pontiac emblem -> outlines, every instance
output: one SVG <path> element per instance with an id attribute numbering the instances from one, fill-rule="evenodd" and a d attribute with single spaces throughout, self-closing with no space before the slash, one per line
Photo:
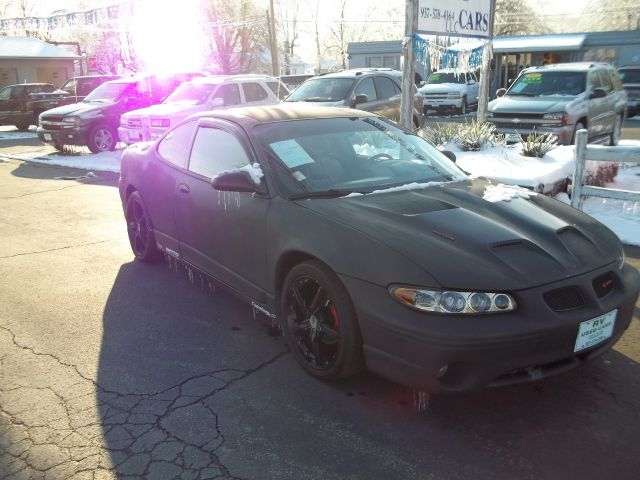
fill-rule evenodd
<path id="1" fill-rule="evenodd" d="M 516 123 L 516 124 L 521 122 L 522 121 L 518 118 L 514 118 L 513 120 L 512 118 L 512 123 Z"/>

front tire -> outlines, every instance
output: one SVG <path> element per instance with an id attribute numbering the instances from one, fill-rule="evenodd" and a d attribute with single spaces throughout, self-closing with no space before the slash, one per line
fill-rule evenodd
<path id="1" fill-rule="evenodd" d="M 583 123 L 582 122 L 578 122 L 575 126 L 572 137 L 571 142 L 572 145 L 575 145 L 576 141 L 576 133 L 580 130 L 585 128 Z"/>
<path id="2" fill-rule="evenodd" d="M 30 125 L 31 124 L 27 124 L 21 123 L 23 124 L 16 124 L 15 127 L 20 131 L 26 131 L 29 129 Z"/>
<path id="3" fill-rule="evenodd" d="M 467 99 L 467 98 L 465 95 L 462 99 L 461 105 L 459 109 L 459 113 L 462 115 L 466 115 L 468 110 Z"/>
<path id="4" fill-rule="evenodd" d="M 614 146 L 618 145 L 621 135 L 621 131 L 623 120 L 622 114 L 615 117 L 616 118 L 613 129 L 610 135 L 609 145 Z"/>
<path id="5" fill-rule="evenodd" d="M 362 342 L 354 309 L 349 296 L 337 275 L 321 262 L 315 261 L 308 261 L 295 266 L 285 278 L 280 299 L 280 312 L 285 336 L 295 359 L 310 375 L 322 380 L 332 380 L 352 375 L 362 369 Z"/>
<path id="6" fill-rule="evenodd" d="M 90 130 L 87 141 L 87 146 L 92 153 L 97 153 L 107 151 L 113 151 L 118 141 L 118 137 L 117 134 L 113 128 L 105 124 L 97 124 Z"/>
<path id="7" fill-rule="evenodd" d="M 136 190 L 129 197 L 127 201 L 126 212 L 127 229 L 130 245 L 135 256 L 139 261 L 150 263 L 156 261 L 159 257 L 159 252 L 157 248 L 149 216 L 141 196 Z"/>

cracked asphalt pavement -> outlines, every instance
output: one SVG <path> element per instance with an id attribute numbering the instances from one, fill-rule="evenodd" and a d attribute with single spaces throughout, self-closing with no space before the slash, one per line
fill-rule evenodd
<path id="1" fill-rule="evenodd" d="M 229 294 L 190 283 L 187 273 L 163 264 L 147 265 L 132 260 L 113 173 L 81 178 L 86 172 L 11 161 L 0 164 L 0 478 L 13 479 L 369 479 L 636 479 L 640 468 L 640 324 L 638 314 L 615 350 L 579 370 L 532 384 L 500 388 L 462 396 L 431 396 L 427 411 L 417 413 L 411 391 L 366 373 L 331 384 L 310 379 L 294 362 L 281 337 L 274 335 L 269 321 Z M 629 260 L 640 267 L 640 250 L 628 249 Z"/>

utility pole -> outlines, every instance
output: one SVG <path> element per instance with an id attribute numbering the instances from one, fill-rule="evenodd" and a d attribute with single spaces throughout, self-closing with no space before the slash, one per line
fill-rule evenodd
<path id="1" fill-rule="evenodd" d="M 274 9 L 274 4 L 273 0 L 270 0 L 270 5 L 268 14 L 269 26 L 270 47 L 271 53 L 273 76 L 278 77 L 280 76 L 280 71 L 279 67 L 278 54 L 276 34 L 275 24 Z"/>
<path id="2" fill-rule="evenodd" d="M 409 129 L 413 129 L 413 116 L 414 94 L 413 90 L 415 83 L 415 63 L 416 59 L 415 52 L 413 48 L 413 34 L 417 30 L 418 16 L 418 0 L 405 0 L 405 34 L 403 42 L 403 70 L 401 100 L 401 113 L 400 124 Z"/>

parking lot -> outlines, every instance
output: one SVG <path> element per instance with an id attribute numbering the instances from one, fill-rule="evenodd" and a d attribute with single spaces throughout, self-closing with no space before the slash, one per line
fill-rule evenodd
<path id="1" fill-rule="evenodd" d="M 164 264 L 148 265 L 132 260 L 117 188 L 117 174 L 99 172 L 88 178 L 85 171 L 8 160 L 0 163 L 0 239 L 0 438 L 0 477 L 62 479 L 134 478 L 309 479 L 635 479 L 640 468 L 640 303 L 630 327 L 615 349 L 580 369 L 533 384 L 497 388 L 467 395 L 430 397 L 427 410 L 417 413 L 414 403 L 415 392 L 367 373 L 334 383 L 318 383 L 298 367 L 269 320 L 227 293 L 191 281 L 184 270 Z M 0 140 L 0 153 L 25 152 L 43 147 L 28 139 Z M 640 139 L 640 122 L 628 121 L 622 137 Z M 640 249 L 628 247 L 628 261 L 640 269 Z"/>

